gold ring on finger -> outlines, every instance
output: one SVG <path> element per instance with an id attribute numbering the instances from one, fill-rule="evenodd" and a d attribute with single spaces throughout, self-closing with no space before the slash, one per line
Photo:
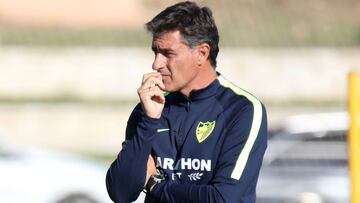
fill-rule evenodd
<path id="1" fill-rule="evenodd" d="M 157 86 L 153 83 L 148 87 L 148 88 L 150 92 L 151 88 Z"/>

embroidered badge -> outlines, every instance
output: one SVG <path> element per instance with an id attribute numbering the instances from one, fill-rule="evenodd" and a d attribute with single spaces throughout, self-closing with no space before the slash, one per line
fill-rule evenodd
<path id="1" fill-rule="evenodd" d="M 205 139 L 209 137 L 209 136 L 212 132 L 215 127 L 215 121 L 208 121 L 204 123 L 200 121 L 196 129 L 196 136 L 199 143 L 203 142 Z"/>

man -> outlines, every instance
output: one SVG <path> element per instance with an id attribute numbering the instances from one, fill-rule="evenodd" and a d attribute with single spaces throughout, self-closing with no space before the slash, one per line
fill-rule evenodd
<path id="1" fill-rule="evenodd" d="M 219 38 L 216 26 L 210 9 L 191 2 L 182 2 L 167 8 L 146 24 L 147 28 L 153 35 L 152 47 L 155 57 L 152 67 L 156 72 L 145 74 L 138 92 L 140 104 L 135 107 L 129 119 L 126 132 L 126 140 L 121 151 L 116 159 L 109 168 L 106 180 L 108 192 L 113 201 L 119 203 L 135 201 L 144 188 L 146 192 L 145 202 L 226 202 L 233 203 L 237 202 L 250 203 L 256 202 L 255 191 L 260 168 L 267 143 L 267 125 L 265 109 L 261 103 L 252 95 L 237 87 L 215 71 Z"/>

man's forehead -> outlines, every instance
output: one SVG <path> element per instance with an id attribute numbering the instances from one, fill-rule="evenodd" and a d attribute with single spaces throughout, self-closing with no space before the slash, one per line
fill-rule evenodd
<path id="1" fill-rule="evenodd" d="M 165 32 L 160 34 L 153 37 L 152 46 L 154 48 L 170 48 L 180 44 L 186 45 L 186 43 L 184 43 L 184 40 L 179 31 L 168 31 L 170 32 Z"/>

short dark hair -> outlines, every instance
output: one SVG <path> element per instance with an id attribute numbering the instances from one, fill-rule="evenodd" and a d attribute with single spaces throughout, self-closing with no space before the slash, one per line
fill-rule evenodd
<path id="1" fill-rule="evenodd" d="M 153 18 L 150 22 L 146 23 L 146 27 L 148 31 L 152 33 L 153 37 L 155 38 L 161 34 L 166 32 L 179 30 L 181 34 L 184 39 L 186 44 L 191 48 L 195 46 L 203 43 L 207 43 L 210 47 L 210 51 L 209 58 L 210 63 L 215 69 L 217 61 L 216 60 L 219 50 L 218 44 L 219 40 L 218 30 L 212 15 L 212 11 L 207 7 L 199 7 L 196 3 L 187 1 L 185 2 L 181 2 L 167 8 Z"/>

